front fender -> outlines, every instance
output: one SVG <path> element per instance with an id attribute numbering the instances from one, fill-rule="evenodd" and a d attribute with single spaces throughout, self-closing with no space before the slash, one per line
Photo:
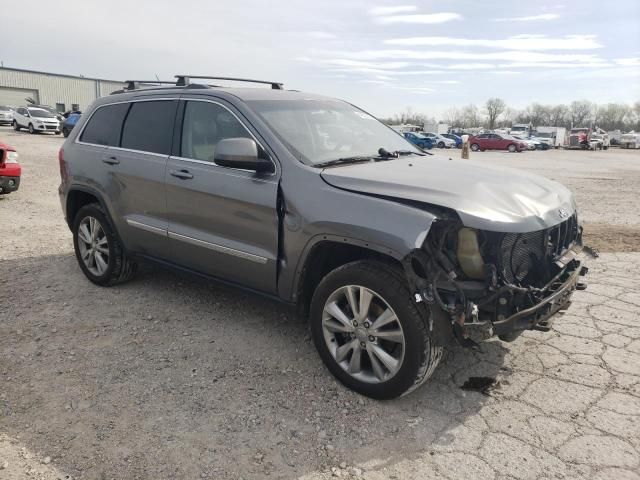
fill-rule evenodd
<path id="1" fill-rule="evenodd" d="M 278 277 L 278 291 L 281 298 L 295 302 L 302 270 L 314 245 L 321 241 L 335 241 L 369 249 L 400 261 L 412 250 L 421 247 L 437 215 L 419 207 L 369 195 L 338 189 L 329 185 L 316 175 L 313 189 L 301 182 L 281 182 L 283 205 L 281 216 L 280 266 Z"/>

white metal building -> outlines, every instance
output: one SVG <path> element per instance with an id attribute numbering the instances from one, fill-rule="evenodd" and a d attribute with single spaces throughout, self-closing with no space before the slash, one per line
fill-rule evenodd
<path id="1" fill-rule="evenodd" d="M 73 109 L 84 110 L 93 101 L 123 87 L 123 81 L 117 81 L 68 75 L 10 68 L 0 68 L 0 105 L 13 106 L 23 106 L 27 104 L 26 98 L 30 98 L 39 104 L 48 105 L 61 112 Z"/>

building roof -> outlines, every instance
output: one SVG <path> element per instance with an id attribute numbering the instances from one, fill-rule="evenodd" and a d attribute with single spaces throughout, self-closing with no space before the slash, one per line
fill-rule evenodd
<path id="1" fill-rule="evenodd" d="M 121 80 L 114 80 L 99 78 L 74 75 L 63 74 L 48 72 L 16 68 L 4 67 L 0 67 L 0 72 L 5 71 L 10 71 L 26 73 L 39 74 L 49 76 L 61 77 L 68 78 L 86 80 L 100 81 L 116 83 L 125 83 Z"/>

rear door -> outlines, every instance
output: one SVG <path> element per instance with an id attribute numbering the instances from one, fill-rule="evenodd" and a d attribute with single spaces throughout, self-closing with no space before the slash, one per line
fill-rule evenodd
<path id="1" fill-rule="evenodd" d="M 124 244 L 128 250 L 157 257 L 167 257 L 167 226 L 164 178 L 167 160 L 170 152 L 177 101 L 169 99 L 155 99 L 150 101 L 124 102 L 101 106 L 91 116 L 79 137 L 77 152 L 83 159 L 89 171 L 86 178 L 91 178 L 106 200 L 109 211 Z"/>
<path id="2" fill-rule="evenodd" d="M 169 159 L 166 175 L 169 242 L 173 261 L 192 269 L 269 293 L 276 292 L 276 264 L 278 256 L 278 217 L 276 209 L 279 171 L 274 161 L 275 173 L 268 174 L 219 166 L 214 161 L 216 144 L 222 139 L 240 137 L 253 138 L 261 146 L 259 136 L 233 106 L 222 100 L 185 99 L 181 106 L 182 127 L 174 148 L 175 155 Z"/>

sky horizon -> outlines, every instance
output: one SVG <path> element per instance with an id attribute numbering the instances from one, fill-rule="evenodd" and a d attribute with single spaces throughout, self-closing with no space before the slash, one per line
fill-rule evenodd
<path id="1" fill-rule="evenodd" d="M 480 107 L 489 97 L 502 97 L 511 108 L 521 108 L 531 103 L 554 104 L 586 99 L 596 103 L 618 102 L 631 104 L 640 99 L 640 1 L 628 0 L 605 4 L 593 0 L 525 3 L 521 2 L 460 0 L 380 2 L 326 0 L 319 5 L 297 0 L 268 4 L 255 0 L 242 0 L 229 4 L 215 4 L 201 0 L 185 0 L 178 5 L 167 1 L 110 2 L 109 7 L 77 0 L 38 5 L 37 19 L 33 15 L 33 4 L 13 4 L 3 9 L 5 39 L 24 38 L 22 42 L 5 41 L 0 49 L 0 58 L 6 68 L 20 68 L 111 79 L 152 78 L 170 79 L 179 73 L 245 77 L 280 81 L 290 88 L 341 98 L 356 104 L 379 117 L 389 116 L 411 107 L 413 111 L 440 118 L 447 109 L 474 103 Z M 25 36 L 24 27 L 33 32 Z"/>

